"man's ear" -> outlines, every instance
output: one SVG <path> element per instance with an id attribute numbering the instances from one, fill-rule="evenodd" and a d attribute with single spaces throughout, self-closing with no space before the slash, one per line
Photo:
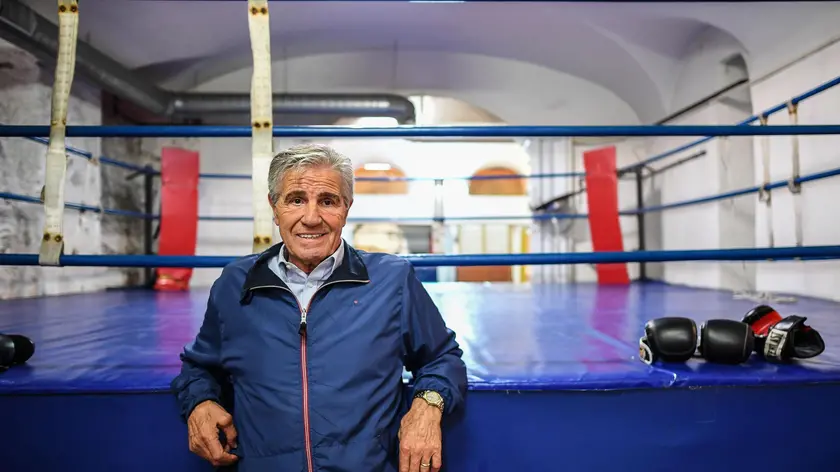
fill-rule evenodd
<path id="1" fill-rule="evenodd" d="M 279 226 L 279 222 L 277 221 L 277 217 L 272 203 L 271 200 L 270 194 L 267 195 L 267 200 L 272 212 L 272 218 L 275 225 L 275 226 Z"/>

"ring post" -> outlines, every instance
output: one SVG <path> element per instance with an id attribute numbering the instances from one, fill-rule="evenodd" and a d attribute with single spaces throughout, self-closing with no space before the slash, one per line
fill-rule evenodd
<path id="1" fill-rule="evenodd" d="M 446 240 L 447 242 L 446 227 L 444 224 L 445 215 L 444 202 L 444 183 L 443 179 L 435 179 L 434 184 L 434 201 L 432 231 L 432 245 L 430 249 L 431 253 L 441 254 L 446 252 Z"/>
<path id="2" fill-rule="evenodd" d="M 154 211 L 153 196 L 153 188 L 154 176 L 152 166 L 146 166 L 146 172 L 144 175 L 144 210 L 147 216 L 144 220 L 144 253 L 147 255 L 153 255 L 153 226 L 152 215 Z M 154 284 L 154 269 L 147 266 L 144 270 L 144 275 L 147 286 L 152 287 Z"/>

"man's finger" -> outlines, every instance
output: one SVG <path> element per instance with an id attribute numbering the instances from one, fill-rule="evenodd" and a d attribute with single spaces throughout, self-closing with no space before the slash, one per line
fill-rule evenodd
<path id="1" fill-rule="evenodd" d="M 201 440 L 208 454 L 208 459 L 215 463 L 217 461 L 221 460 L 226 453 L 223 449 L 221 444 L 217 438 L 211 435 L 203 434 Z"/>
<path id="2" fill-rule="evenodd" d="M 220 459 L 213 461 L 213 466 L 223 466 L 232 464 L 238 460 L 237 456 L 226 452 L 225 451 Z"/>
<path id="3" fill-rule="evenodd" d="M 233 423 L 233 419 L 231 415 L 225 415 L 219 423 L 219 427 L 221 428 L 225 435 L 226 440 L 228 448 L 235 448 L 237 444 L 236 441 L 238 434 L 236 429 Z"/>
<path id="4" fill-rule="evenodd" d="M 408 472 L 426 472 L 421 470 L 419 466 L 420 462 L 420 456 L 415 452 L 413 451 L 409 453 L 408 468 Z"/>
<path id="5" fill-rule="evenodd" d="M 410 456 L 409 450 L 406 445 L 401 444 L 399 448 L 399 462 L 400 472 L 409 472 Z"/>
<path id="6" fill-rule="evenodd" d="M 223 414 L 225 415 L 220 415 L 217 421 L 217 425 L 221 428 L 224 428 L 233 424 L 232 417 L 232 416 L 228 414 Z"/>
<path id="7" fill-rule="evenodd" d="M 236 428 L 232 424 L 227 426 L 223 427 L 223 431 L 226 439 L 227 445 L 231 448 L 235 448 L 236 446 L 237 435 L 238 435 Z"/>
<path id="8" fill-rule="evenodd" d="M 418 468 L 420 472 L 430 472 L 432 463 L 432 455 L 433 455 L 431 451 L 425 451 L 417 455 L 419 458 Z"/>
<path id="9" fill-rule="evenodd" d="M 437 452 L 432 454 L 431 461 L 431 471 L 434 472 L 438 472 L 439 470 L 442 466 L 442 456 L 440 452 Z"/>
<path id="10" fill-rule="evenodd" d="M 212 461 L 212 455 L 211 451 L 208 447 L 203 437 L 199 435 L 193 435 L 190 439 L 190 450 L 197 455 L 205 460 Z"/>
<path id="11" fill-rule="evenodd" d="M 198 441 L 196 437 L 191 435 L 189 438 L 189 450 L 194 453 L 201 457 L 206 458 L 204 456 L 203 445 Z"/>

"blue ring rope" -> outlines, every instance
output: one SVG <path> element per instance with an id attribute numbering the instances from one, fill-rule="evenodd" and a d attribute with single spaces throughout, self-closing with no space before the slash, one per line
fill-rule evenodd
<path id="1" fill-rule="evenodd" d="M 366 128 L 335 126 L 311 126 L 273 127 L 273 137 L 322 137 L 482 137 L 615 137 L 638 136 L 654 137 L 673 136 L 756 136 L 779 135 L 821 135 L 840 134 L 840 125 L 777 125 L 769 126 L 715 125 L 644 125 L 640 126 L 449 126 L 427 127 L 405 126 L 382 128 Z M 149 125 L 145 126 L 70 126 L 66 128 L 68 137 L 101 137 L 194 138 L 209 137 L 226 138 L 246 138 L 252 135 L 252 127 L 240 126 Z M 49 126 L 1 125 L 0 137 L 33 137 L 49 135 Z"/>
<path id="2" fill-rule="evenodd" d="M 90 212 L 129 217 L 144 219 L 157 219 L 157 215 L 150 215 L 140 212 L 126 210 L 110 209 L 103 208 L 87 205 L 67 202 L 64 207 L 82 212 Z M 16 201 L 38 204 L 42 204 L 40 198 L 22 195 L 9 192 L 0 192 L 0 198 Z"/>
<path id="3" fill-rule="evenodd" d="M 104 156 L 100 156 L 98 159 L 101 163 L 145 174 L 159 174 L 159 171 L 154 170 L 147 167 L 137 165 L 114 159 Z M 91 152 L 71 146 L 65 146 L 65 151 L 69 154 L 82 157 L 90 161 L 95 158 Z M 49 140 L 47 138 L 36 136 L 21 136 L 24 138 L 45 145 L 49 145 Z M 0 125 L 1 126 L 9 126 L 7 125 Z"/>
<path id="4" fill-rule="evenodd" d="M 671 250 L 622 252 L 503 254 L 443 255 L 434 254 L 401 256 L 417 267 L 520 265 L 548 265 L 688 261 L 739 261 L 813 259 L 840 259 L 840 246 L 812 246 L 808 247 L 747 248 L 708 250 Z M 63 255 L 60 259 L 60 266 L 113 267 L 168 267 L 221 268 L 243 257 L 234 256 L 166 256 L 144 255 Z M 29 266 L 38 266 L 38 254 L 0 254 L 0 265 Z"/>
<path id="5" fill-rule="evenodd" d="M 771 190 L 785 187 L 789 184 L 790 180 L 781 180 L 772 183 L 735 190 L 711 196 L 692 199 L 671 203 L 647 207 L 637 210 L 627 210 L 620 213 L 630 215 L 659 211 L 698 204 L 706 203 L 750 194 L 757 193 L 763 188 L 767 190 Z M 823 179 L 840 175 L 840 168 L 833 169 L 812 174 L 793 179 L 793 183 L 804 183 Z"/>

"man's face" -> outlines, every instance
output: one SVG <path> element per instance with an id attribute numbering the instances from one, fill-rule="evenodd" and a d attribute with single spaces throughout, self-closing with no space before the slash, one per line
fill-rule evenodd
<path id="1" fill-rule="evenodd" d="M 342 185 L 339 173 L 327 167 L 318 167 L 287 173 L 280 185 L 278 202 L 273 206 L 274 220 L 278 226 L 280 234 L 289 252 L 289 261 L 308 273 L 337 249 L 341 241 L 341 233 L 345 224 L 351 202 L 344 203 L 341 196 Z"/>

